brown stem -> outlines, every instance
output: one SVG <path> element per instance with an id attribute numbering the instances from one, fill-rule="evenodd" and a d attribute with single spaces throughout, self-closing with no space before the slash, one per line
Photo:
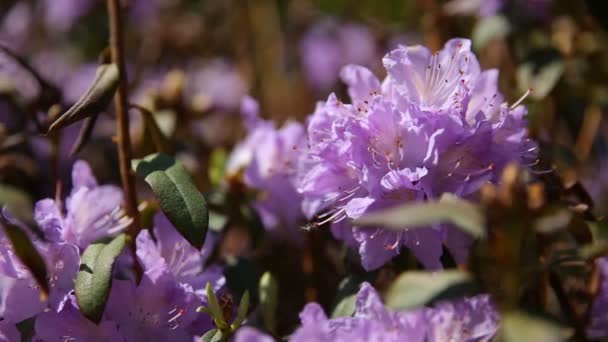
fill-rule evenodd
<path id="1" fill-rule="evenodd" d="M 123 42 L 122 19 L 121 15 L 120 0 L 107 0 L 107 5 L 110 24 L 110 44 L 112 61 L 117 65 L 119 72 L 119 77 L 120 81 L 115 98 L 115 103 L 117 127 L 117 135 L 116 140 L 118 145 L 118 149 L 121 179 L 125 195 L 125 209 L 128 215 L 133 218 L 133 222 L 129 228 L 128 233 L 133 248 L 135 239 L 140 229 L 134 178 L 131 168 L 131 144 L 129 130 L 128 105 L 128 82 L 125 65 Z"/>

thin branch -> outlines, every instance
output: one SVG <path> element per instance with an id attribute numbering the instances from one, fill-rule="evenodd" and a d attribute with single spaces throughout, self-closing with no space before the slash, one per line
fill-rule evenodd
<path id="1" fill-rule="evenodd" d="M 126 72 L 124 50 L 123 37 L 122 16 L 120 4 L 120 0 L 107 0 L 107 5 L 110 23 L 110 43 L 112 60 L 118 67 L 120 80 L 115 98 L 115 106 L 117 118 L 117 139 L 119 157 L 120 169 L 122 183 L 125 194 L 125 209 L 128 215 L 133 218 L 133 222 L 129 228 L 128 232 L 130 243 L 134 246 L 135 239 L 140 229 L 139 218 L 135 188 L 135 182 L 133 173 L 131 169 L 131 144 L 129 130 L 128 103 L 128 81 Z"/>

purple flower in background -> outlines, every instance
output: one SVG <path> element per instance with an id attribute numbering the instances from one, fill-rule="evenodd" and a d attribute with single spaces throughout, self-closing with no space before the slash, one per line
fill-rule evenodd
<path id="1" fill-rule="evenodd" d="M 596 261 L 596 265 L 599 269 L 601 285 L 598 293 L 592 304 L 589 327 L 587 329 L 587 336 L 592 339 L 600 339 L 608 337 L 608 258 L 601 258 Z"/>
<path id="2" fill-rule="evenodd" d="M 238 69 L 233 65 L 222 59 L 214 59 L 200 66 L 193 66 L 191 74 L 189 72 L 186 90 L 186 94 L 198 101 L 205 102 L 215 108 L 229 111 L 238 109 L 241 98 L 247 93 L 247 85 Z"/>
<path id="3" fill-rule="evenodd" d="M 401 47 L 388 53 L 383 60 L 388 75 L 382 83 L 365 67 L 350 65 L 342 69 L 341 78 L 346 83 L 352 104 L 343 103 L 332 94 L 325 103 L 320 103 L 308 121 L 308 150 L 299 162 L 297 186 L 303 197 L 302 208 L 308 219 L 317 215 L 315 227 L 330 221 L 335 236 L 358 248 L 364 268 L 368 270 L 378 268 L 400 252 L 402 246 L 407 246 L 427 268 L 441 268 L 440 259 L 444 243 L 458 262 L 465 262 L 471 238 L 451 227 L 441 226 L 399 231 L 391 231 L 380 228 L 353 228 L 349 221 L 372 211 L 408 202 L 435 199 L 447 192 L 467 198 L 484 183 L 496 181 L 505 164 L 512 161 L 527 165 L 536 159 L 536 145 L 526 136 L 525 108 L 521 106 L 507 106 L 497 88 L 498 71 L 494 70 L 481 72 L 478 62 L 470 50 L 470 40 L 454 39 L 446 43 L 444 49 L 434 54 L 423 46 Z"/>
<path id="4" fill-rule="evenodd" d="M 75 245 L 82 249 L 86 248 L 90 243 L 100 239 L 117 235 L 121 232 L 131 223 L 131 219 L 126 216 L 122 208 L 123 194 L 121 189 L 112 185 L 103 185 L 99 186 L 88 164 L 83 161 L 75 161 L 72 172 L 72 190 L 66 201 L 66 211 L 64 215 L 60 206 L 54 199 L 44 199 L 36 203 L 35 212 L 35 219 L 45 234 L 48 240 L 55 242 L 64 241 Z"/>
<path id="5" fill-rule="evenodd" d="M 452 15 L 476 15 L 480 17 L 486 17 L 494 15 L 500 11 L 504 5 L 505 0 L 451 0 L 443 6 L 447 14 Z"/>
<path id="6" fill-rule="evenodd" d="M 205 287 L 208 282 L 212 284 L 216 291 L 223 287 L 225 280 L 222 273 L 222 269 L 217 265 L 203 270 L 203 265 L 211 253 L 216 239 L 213 232 L 208 233 L 202 251 L 198 250 L 180 235 L 164 214 L 160 213 L 155 216 L 154 235 L 154 241 L 149 230 L 142 230 L 136 240 L 138 259 L 143 266 L 146 274 L 152 281 L 156 281 L 165 275 L 170 274 L 178 283 L 192 287 L 203 298 Z"/>
<path id="7" fill-rule="evenodd" d="M 45 22 L 47 26 L 57 31 L 63 32 L 71 28 L 76 21 L 84 15 L 95 5 L 96 1 L 92 0 L 45 0 L 43 3 L 43 8 L 42 12 L 44 15 Z"/>
<path id="8" fill-rule="evenodd" d="M 308 32 L 303 36 L 299 46 L 304 71 L 306 77 L 312 86 L 321 90 L 326 90 L 333 86 L 338 79 L 339 71 L 342 66 L 351 63 L 359 64 L 370 66 L 377 60 L 377 49 L 374 37 L 365 26 L 356 24 L 345 24 L 340 26 L 332 21 L 323 21 Z"/>
<path id="9" fill-rule="evenodd" d="M 293 342 L 314 341 L 343 341 L 347 342 L 364 341 L 406 341 L 410 342 L 477 341 L 489 341 L 495 336 L 498 328 L 498 313 L 486 295 L 461 299 L 451 302 L 442 302 L 432 307 L 406 311 L 391 311 L 384 306 L 378 294 L 370 284 L 363 283 L 356 297 L 356 308 L 352 317 L 341 317 L 329 319 L 317 303 L 308 304 L 300 314 L 301 326 L 290 336 L 289 341 Z M 245 327 L 236 332 L 235 342 L 261 341 L 272 341 L 272 338 L 252 328 Z"/>
<path id="10" fill-rule="evenodd" d="M 305 132 L 303 126 L 296 122 L 289 122 L 279 129 L 271 122 L 260 119 L 257 112 L 258 108 L 253 99 L 247 97 L 243 100 L 242 111 L 249 133 L 243 142 L 236 147 L 228 162 L 227 170 L 228 174 L 234 174 L 244 169 L 244 180 L 247 186 L 259 191 L 258 197 L 254 203 L 255 208 L 259 214 L 266 229 L 276 237 L 287 238 L 296 242 L 301 240 L 303 235 L 298 225 L 303 218 L 301 210 L 301 196 L 296 190 L 294 184 L 299 156 L 305 148 Z"/>

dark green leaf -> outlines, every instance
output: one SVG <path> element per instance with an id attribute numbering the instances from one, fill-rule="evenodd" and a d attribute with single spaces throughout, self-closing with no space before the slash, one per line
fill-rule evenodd
<path id="1" fill-rule="evenodd" d="M 260 305 L 262 316 L 265 326 L 269 331 L 274 332 L 276 327 L 276 322 L 275 317 L 278 304 L 278 285 L 276 280 L 270 272 L 265 272 L 260 279 L 259 284 L 259 293 Z"/>
<path id="2" fill-rule="evenodd" d="M 102 64 L 98 67 L 95 78 L 92 83 L 82 96 L 78 99 L 76 103 L 58 118 L 49 128 L 47 134 L 76 122 L 96 115 L 105 110 L 110 103 L 119 84 L 119 72 L 116 64 L 110 64 Z"/>
<path id="3" fill-rule="evenodd" d="M 402 273 L 391 286 L 388 291 L 386 297 L 386 305 L 394 309 L 410 309 L 422 306 L 438 301 L 462 296 L 473 292 L 474 288 L 471 278 L 467 273 L 455 270 L 448 270 L 439 272 L 417 271 L 410 271 Z"/>
<path id="4" fill-rule="evenodd" d="M 48 296 L 49 288 L 46 265 L 43 259 L 24 230 L 16 224 L 11 222 L 4 215 L 0 215 L 0 223 L 2 226 L 7 237 L 13 246 L 14 252 L 22 263 L 26 266 L 36 281 L 41 291 L 41 295 L 44 299 Z"/>
<path id="5" fill-rule="evenodd" d="M 247 290 L 242 297 L 239 306 L 237 316 L 235 320 L 231 326 L 231 328 L 233 331 L 239 328 L 242 323 L 246 317 L 249 308 L 250 300 L 249 292 Z"/>
<path id="6" fill-rule="evenodd" d="M 379 225 L 394 230 L 401 230 L 424 227 L 429 225 L 441 223 L 451 223 L 475 237 L 480 238 L 485 237 L 484 220 L 482 212 L 478 207 L 467 201 L 454 197 L 456 196 L 446 194 L 438 201 L 432 202 L 407 204 L 393 208 L 376 212 L 366 215 L 359 219 L 355 220 L 355 224 L 361 226 Z"/>
<path id="7" fill-rule="evenodd" d="M 80 268 L 77 277 L 75 285 L 75 291 L 79 307 L 84 316 L 96 323 L 100 321 L 111 289 L 112 279 L 112 271 L 116 259 L 122 252 L 126 243 L 126 235 L 121 234 L 108 243 L 96 243 L 89 245 L 82 255 Z"/>
<path id="8" fill-rule="evenodd" d="M 500 340 L 504 342 L 534 341 L 551 342 L 566 341 L 568 336 L 562 328 L 554 323 L 538 317 L 519 311 L 509 312 L 504 314 L 501 326 L 500 336 Z"/>
<path id="9" fill-rule="evenodd" d="M 197 189 L 184 166 L 172 157 L 162 154 L 153 154 L 142 159 L 133 161 L 133 167 L 137 174 L 145 179 L 157 196 L 161 209 L 189 243 L 199 249 L 203 246 L 207 232 L 209 220 L 208 211 L 205 199 Z"/>
<path id="10" fill-rule="evenodd" d="M 220 330 L 216 329 L 212 329 L 203 335 L 201 339 L 201 342 L 218 342 L 222 341 L 223 337 L 222 333 Z"/>

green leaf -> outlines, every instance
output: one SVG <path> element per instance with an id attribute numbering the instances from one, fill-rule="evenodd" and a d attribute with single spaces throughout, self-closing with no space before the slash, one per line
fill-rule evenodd
<path id="1" fill-rule="evenodd" d="M 265 326 L 269 331 L 274 332 L 276 327 L 276 322 L 275 317 L 278 304 L 278 285 L 276 280 L 270 272 L 265 272 L 260 279 L 259 284 L 259 293 L 260 305 L 262 316 Z"/>
<path id="2" fill-rule="evenodd" d="M 342 298 L 335 307 L 331 314 L 331 318 L 344 317 L 348 317 L 352 316 L 355 310 L 356 306 L 356 294 L 352 294 Z"/>
<path id="3" fill-rule="evenodd" d="M 485 47 L 489 42 L 495 39 L 503 39 L 507 37 L 511 30 L 511 27 L 508 20 L 503 16 L 499 15 L 495 16 L 485 17 L 478 21 L 473 29 L 472 36 L 472 40 L 475 50 L 479 51 Z"/>
<path id="4" fill-rule="evenodd" d="M 338 287 L 331 315 L 331 318 L 352 316 L 355 310 L 356 295 L 362 282 L 370 280 L 369 277 L 356 275 L 350 275 L 343 279 L 340 283 Z"/>
<path id="5" fill-rule="evenodd" d="M 533 89 L 529 96 L 532 98 L 538 100 L 542 99 L 547 96 L 557 83 L 563 74 L 565 67 L 565 63 L 561 60 L 557 60 L 543 66 L 538 70 L 532 62 L 525 63 L 520 66 L 517 71 L 517 78 L 520 90 L 521 91 L 526 91 L 529 89 Z"/>
<path id="6" fill-rule="evenodd" d="M 208 173 L 211 185 L 215 187 L 220 185 L 223 179 L 225 167 L 227 160 L 228 155 L 225 149 L 221 148 L 217 148 L 212 151 L 210 158 Z"/>
<path id="7" fill-rule="evenodd" d="M 222 341 L 223 337 L 223 336 L 222 332 L 218 329 L 212 329 L 204 334 L 201 339 L 202 342 L 218 342 Z"/>
<path id="8" fill-rule="evenodd" d="M 534 227 L 537 232 L 544 234 L 549 234 L 554 233 L 567 227 L 570 222 L 572 218 L 572 212 L 566 209 L 562 209 L 548 214 L 541 217 L 537 219 L 534 223 Z"/>
<path id="9" fill-rule="evenodd" d="M 500 340 L 504 342 L 534 341 L 551 342 L 566 341 L 568 336 L 560 326 L 544 319 L 519 311 L 504 313 L 500 333 Z"/>
<path id="10" fill-rule="evenodd" d="M 48 296 L 49 288 L 46 265 L 43 259 L 24 230 L 16 224 L 13 223 L 2 214 L 0 217 L 0 223 L 4 230 L 5 234 L 11 243 L 14 252 L 21 262 L 25 265 L 32 275 L 40 288 L 42 298 L 44 299 Z"/>
<path id="11" fill-rule="evenodd" d="M 6 207 L 11 214 L 21 222 L 29 223 L 33 222 L 33 204 L 31 198 L 28 193 L 16 187 L 6 184 L 0 184 L 0 207 Z"/>
<path id="12" fill-rule="evenodd" d="M 239 306 L 237 316 L 234 322 L 232 323 L 231 328 L 233 331 L 239 328 L 242 323 L 246 317 L 249 308 L 250 300 L 250 296 L 248 291 L 246 291 L 242 297 Z"/>
<path id="13" fill-rule="evenodd" d="M 126 243 L 126 235 L 121 234 L 108 243 L 94 243 L 88 246 L 82 255 L 80 268 L 77 277 L 75 285 L 75 291 L 78 304 L 83 315 L 93 322 L 98 323 L 102 316 L 110 292 L 112 281 L 112 271 L 116 259 L 122 252 Z"/>
<path id="14" fill-rule="evenodd" d="M 375 212 L 364 216 L 355 220 L 355 225 L 362 226 L 379 225 L 388 229 L 401 230 L 416 228 L 421 228 L 429 225 L 443 223 L 450 223 L 477 238 L 485 238 L 484 218 L 480 209 L 475 205 L 467 201 L 458 198 L 452 195 L 446 194 L 439 201 L 422 203 L 413 203 Z"/>
<path id="15" fill-rule="evenodd" d="M 469 274 L 455 270 L 448 270 L 446 271 L 431 272 L 425 271 L 410 271 L 402 273 L 391 286 L 388 291 L 386 297 L 386 305 L 394 309 L 410 309 L 422 306 L 438 301 L 461 296 L 472 293 L 474 288 L 472 280 Z"/>
<path id="16" fill-rule="evenodd" d="M 118 67 L 113 63 L 99 65 L 92 83 L 82 96 L 77 100 L 75 104 L 71 107 L 49 126 L 47 134 L 81 120 L 98 115 L 101 112 L 105 110 L 110 103 L 119 84 L 119 74 Z"/>
<path id="17" fill-rule="evenodd" d="M 206 287 L 206 291 L 208 306 L 204 311 L 208 313 L 212 318 L 217 328 L 221 329 L 225 329 L 228 325 L 225 321 L 224 317 L 223 312 L 220 306 L 217 298 L 210 283 L 207 283 Z"/>
<path id="18" fill-rule="evenodd" d="M 133 161 L 133 168 L 151 187 L 158 199 L 162 210 L 186 240 L 196 248 L 201 249 L 204 243 L 209 223 L 208 211 L 205 199 L 196 187 L 184 166 L 174 158 L 163 154 L 153 154 L 142 159 Z"/>

